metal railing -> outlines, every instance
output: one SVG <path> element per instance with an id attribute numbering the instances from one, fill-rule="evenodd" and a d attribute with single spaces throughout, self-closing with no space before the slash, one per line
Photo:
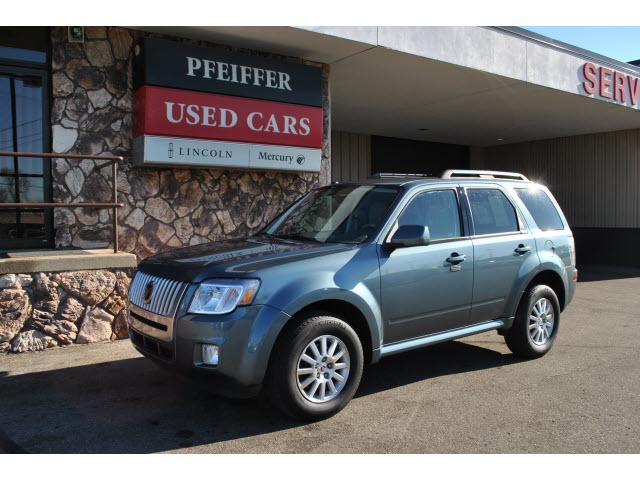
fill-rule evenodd
<path id="1" fill-rule="evenodd" d="M 125 206 L 121 203 L 118 203 L 117 194 L 117 163 L 124 160 L 122 156 L 104 156 L 92 155 L 48 153 L 24 152 L 14 152 L 0 151 L 0 157 L 6 156 L 15 158 L 20 161 L 20 157 L 27 158 L 57 158 L 71 160 L 92 160 L 107 161 L 111 162 L 112 180 L 112 202 L 16 202 L 12 203 L 0 202 L 0 208 L 24 209 L 43 208 L 73 208 L 77 207 L 101 209 L 112 209 L 113 231 L 113 247 L 114 253 L 118 253 L 119 249 L 118 240 L 118 208 Z"/>

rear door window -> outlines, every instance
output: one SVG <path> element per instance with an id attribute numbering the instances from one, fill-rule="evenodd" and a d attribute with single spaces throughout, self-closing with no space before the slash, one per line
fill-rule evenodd
<path id="1" fill-rule="evenodd" d="M 473 188 L 467 190 L 467 194 L 469 201 L 475 233 L 477 235 L 481 235 L 516 232 L 520 231 L 518 219 L 515 209 L 503 192 L 498 189 L 489 189 Z"/>
<path id="2" fill-rule="evenodd" d="M 519 188 L 514 190 L 531 214 L 539 229 L 543 231 L 560 230 L 564 230 L 564 225 L 560 216 L 555 206 L 545 191 L 538 188 L 524 189 L 526 188 Z"/>

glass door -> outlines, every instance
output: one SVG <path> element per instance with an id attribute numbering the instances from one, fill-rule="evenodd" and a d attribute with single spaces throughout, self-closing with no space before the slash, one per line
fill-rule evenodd
<path id="1" fill-rule="evenodd" d="M 47 117 L 48 113 L 47 101 L 48 97 L 47 73 L 34 69 L 0 66 L 0 151 L 44 152 L 49 150 L 48 125 Z M 0 202 L 51 202 L 50 183 L 50 163 L 48 159 L 36 158 L 16 158 L 0 155 Z M 7 209 L 0 206 L 0 249 L 50 247 L 52 243 L 51 209 Z"/>

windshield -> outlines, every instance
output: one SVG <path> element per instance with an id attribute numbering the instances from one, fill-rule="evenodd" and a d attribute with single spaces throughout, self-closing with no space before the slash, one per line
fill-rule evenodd
<path id="1" fill-rule="evenodd" d="M 333 185 L 311 192 L 293 205 L 263 230 L 263 234 L 280 238 L 314 241 L 324 243 L 359 243 L 368 239 L 377 229 L 384 219 L 387 211 L 398 193 L 398 188 L 393 186 Z"/>

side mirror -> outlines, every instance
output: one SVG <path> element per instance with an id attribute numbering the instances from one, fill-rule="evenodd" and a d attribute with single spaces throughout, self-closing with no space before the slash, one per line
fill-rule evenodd
<path id="1" fill-rule="evenodd" d="M 430 235 L 428 226 L 414 225 L 403 225 L 396 230 L 391 239 L 389 245 L 393 248 L 402 248 L 418 246 L 427 246 L 430 242 Z"/>

